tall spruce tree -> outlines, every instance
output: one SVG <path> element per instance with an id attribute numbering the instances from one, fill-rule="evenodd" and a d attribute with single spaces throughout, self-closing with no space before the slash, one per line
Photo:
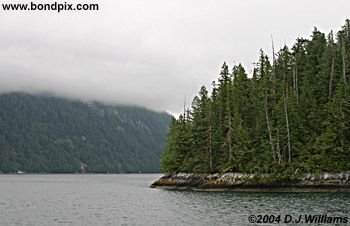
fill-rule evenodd
<path id="1" fill-rule="evenodd" d="M 328 171 L 340 172 L 350 169 L 349 157 L 350 151 L 350 20 L 346 20 L 345 24 L 338 33 L 335 40 L 332 32 L 327 36 L 316 28 L 312 32 L 311 39 L 298 38 L 291 49 L 286 46 L 272 56 L 272 63 L 266 54 L 261 50 L 251 78 L 249 78 L 241 64 L 234 66 L 231 74 L 226 63 L 222 65 L 218 82 L 213 82 L 211 96 L 203 86 L 193 101 L 189 112 L 173 120 L 168 139 L 168 144 L 162 159 L 162 169 L 166 172 L 228 172 L 271 173 L 283 171 L 315 172 Z"/>

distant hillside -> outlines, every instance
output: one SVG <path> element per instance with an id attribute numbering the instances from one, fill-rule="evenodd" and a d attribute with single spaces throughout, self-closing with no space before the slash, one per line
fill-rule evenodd
<path id="1" fill-rule="evenodd" d="M 139 107 L 117 106 L 109 106 L 96 102 L 88 104 L 78 101 L 73 101 L 61 98 L 44 96 L 36 96 L 20 93 L 0 94 L 0 171 L 5 173 L 18 171 L 35 172 L 69 173 L 74 172 L 109 172 L 113 173 L 136 172 L 159 172 L 159 160 L 164 147 L 169 123 L 171 118 L 168 114 L 155 112 Z"/>

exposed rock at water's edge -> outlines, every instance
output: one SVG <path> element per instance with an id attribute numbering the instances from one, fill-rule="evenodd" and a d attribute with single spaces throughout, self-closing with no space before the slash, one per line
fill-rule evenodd
<path id="1" fill-rule="evenodd" d="M 350 172 L 344 172 L 340 173 L 324 173 L 320 175 L 307 174 L 303 177 L 288 180 L 277 178 L 267 174 L 254 174 L 233 173 L 215 174 L 203 174 L 185 173 L 169 174 L 165 175 L 153 183 L 150 187 L 174 190 L 186 190 L 209 191 L 232 191 L 255 192 L 350 192 Z"/>

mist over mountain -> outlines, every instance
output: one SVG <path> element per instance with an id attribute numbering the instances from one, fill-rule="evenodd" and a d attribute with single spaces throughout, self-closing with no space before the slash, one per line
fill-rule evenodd
<path id="1" fill-rule="evenodd" d="M 164 1 L 160 0 L 140 1 L 120 1 L 100 0 L 95 2 L 101 7 L 99 11 L 80 12 L 28 11 L 1 11 L 0 18 L 0 92 L 40 92 L 48 90 L 60 96 L 118 104 L 126 104 L 142 106 L 155 110 L 167 110 L 177 114 L 182 113 L 184 98 L 191 101 L 203 83 L 208 88 L 217 77 L 220 66 L 226 59 L 230 65 L 240 62 L 247 70 L 248 75 L 252 76 L 257 50 L 262 49 L 272 56 L 271 39 L 272 35 L 276 49 L 287 45 L 291 46 L 298 37 L 307 37 L 316 25 L 321 31 L 337 30 L 345 19 L 350 7 L 350 0 L 338 0 L 336 4 L 312 0 L 276 1 L 272 0 L 264 1 L 257 0 L 245 1 L 222 0 L 219 5 L 216 1 L 183 1 Z M 6 3 L 25 3 L 20 1 L 7 1 Z"/>
<path id="2" fill-rule="evenodd" d="M 165 113 L 151 111 L 144 108 L 133 106 L 115 106 L 94 102 L 87 103 L 77 100 L 70 100 L 50 95 L 35 95 L 24 93 L 6 93 L 0 95 L 0 171 L 7 173 L 19 171 L 40 173 L 40 172 L 63 173 L 81 172 L 114 173 L 149 172 L 159 172 L 159 161 L 164 145 L 171 116 Z"/>

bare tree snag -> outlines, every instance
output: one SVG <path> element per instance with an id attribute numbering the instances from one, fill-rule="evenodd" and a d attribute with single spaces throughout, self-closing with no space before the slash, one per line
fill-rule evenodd
<path id="1" fill-rule="evenodd" d="M 209 109 L 209 114 L 208 118 L 209 130 L 208 129 L 209 135 L 208 149 L 209 155 L 209 164 L 210 172 L 214 171 L 213 170 L 213 164 L 212 143 L 212 130 L 211 113 L 211 109 Z"/>
<path id="2" fill-rule="evenodd" d="M 335 57 L 333 56 L 332 60 L 331 69 L 329 83 L 329 97 L 331 97 L 332 93 L 332 86 L 333 86 L 332 84 L 334 75 L 334 71 Z"/>
<path id="3" fill-rule="evenodd" d="M 287 132 L 288 144 L 287 143 L 288 147 L 288 163 L 290 166 L 291 162 L 291 146 L 290 131 L 289 127 L 288 112 L 287 102 L 288 100 L 288 92 L 287 90 L 285 91 L 284 100 L 285 116 Z"/>
<path id="4" fill-rule="evenodd" d="M 346 75 L 346 66 L 345 51 L 345 43 L 343 39 L 342 42 L 342 53 L 343 69 L 343 77 L 345 84 L 347 84 Z"/>
<path id="5" fill-rule="evenodd" d="M 269 141 L 271 146 L 272 154 L 275 161 L 276 159 L 276 155 L 274 146 L 272 136 L 270 125 L 268 113 L 268 111 L 267 104 L 268 106 L 267 100 L 267 96 L 265 92 L 265 106 L 264 104 L 265 108 L 265 112 L 267 127 L 269 135 Z"/>

